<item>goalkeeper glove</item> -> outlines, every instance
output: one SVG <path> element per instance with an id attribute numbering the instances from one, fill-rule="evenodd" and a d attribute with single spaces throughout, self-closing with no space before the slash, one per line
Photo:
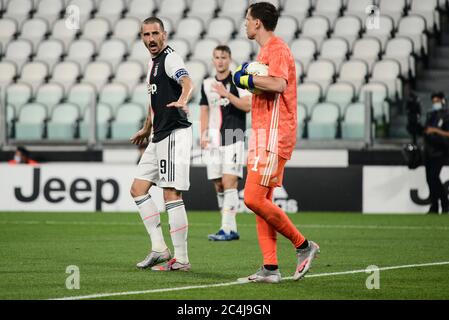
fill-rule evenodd
<path id="1" fill-rule="evenodd" d="M 233 76 L 233 82 L 237 87 L 250 90 L 254 89 L 253 75 L 250 75 L 246 74 L 246 70 L 249 62 L 245 62 L 236 69 Z"/>

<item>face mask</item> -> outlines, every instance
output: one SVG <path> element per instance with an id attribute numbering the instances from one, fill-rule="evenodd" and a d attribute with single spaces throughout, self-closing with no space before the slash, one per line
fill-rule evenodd
<path id="1" fill-rule="evenodd" d="M 14 159 L 16 163 L 21 163 L 21 157 L 17 155 L 16 156 L 15 154 Z"/>
<path id="2" fill-rule="evenodd" d="M 436 103 L 432 104 L 432 109 L 436 111 L 442 109 L 442 103 Z"/>

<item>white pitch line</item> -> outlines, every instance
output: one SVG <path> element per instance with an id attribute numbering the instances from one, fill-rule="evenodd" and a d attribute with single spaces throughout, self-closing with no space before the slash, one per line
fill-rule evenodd
<path id="1" fill-rule="evenodd" d="M 442 230 L 444 231 L 449 230 L 449 226 L 405 226 L 367 225 L 345 225 L 333 224 L 335 225 L 327 224 L 294 224 L 299 228 L 336 229 L 363 229 L 408 230 Z M 51 221 L 53 220 L 35 221 L 24 220 L 10 221 L 0 221 L 0 224 L 17 224 L 32 225 L 36 224 L 55 225 L 102 225 L 121 226 L 119 225 L 128 226 L 139 226 L 143 224 L 140 222 L 118 222 L 96 221 Z M 217 224 L 211 223 L 190 223 L 189 226 L 214 226 Z M 239 224 L 240 227 L 254 227 L 256 224 Z"/>
<path id="2" fill-rule="evenodd" d="M 111 293 L 95 294 L 80 296 L 75 296 L 59 298 L 49 299 L 52 300 L 74 300 L 91 299 L 118 296 L 133 295 L 146 294 L 166 292 L 179 291 L 194 289 L 198 289 L 229 286 L 246 284 L 251 282 L 242 282 L 234 281 L 236 282 L 221 283 L 204 285 L 190 286 L 181 287 L 173 288 L 165 288 L 148 290 L 136 291 L 121 292 Z M 379 268 L 379 271 L 383 271 L 399 269 L 422 267 L 426 267 L 444 265 L 449 265 L 449 261 L 445 261 L 441 262 L 437 262 L 418 264 L 414 264 L 394 266 Z M 323 277 L 343 275 L 352 274 L 363 273 L 367 273 L 366 269 L 355 270 L 329 273 L 311 274 L 304 277 L 308 278 Z M 293 279 L 293 277 L 286 277 L 282 280 L 289 280 Z"/>

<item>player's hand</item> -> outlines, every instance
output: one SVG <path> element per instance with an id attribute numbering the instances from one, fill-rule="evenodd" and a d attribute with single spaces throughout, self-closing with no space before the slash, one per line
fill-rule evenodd
<path id="1" fill-rule="evenodd" d="M 200 140 L 200 145 L 201 149 L 207 149 L 210 141 L 211 140 L 207 137 L 201 137 Z"/>
<path id="2" fill-rule="evenodd" d="M 145 141 L 149 140 L 149 137 L 151 133 L 151 131 L 149 131 L 143 128 L 143 129 L 140 130 L 131 137 L 130 140 L 133 144 L 140 145 L 144 143 Z"/>
<path id="3" fill-rule="evenodd" d="M 228 98 L 230 93 L 231 92 L 227 91 L 222 82 L 217 82 L 212 84 L 212 90 L 217 93 L 222 97 L 224 98 Z"/>
<path id="4" fill-rule="evenodd" d="M 254 89 L 253 76 L 251 75 L 246 74 L 246 70 L 248 66 L 248 62 L 245 62 L 237 68 L 233 75 L 233 83 L 238 87 L 244 89 Z"/>
<path id="5" fill-rule="evenodd" d="M 167 105 L 167 107 L 174 107 L 182 109 L 188 116 L 189 114 L 189 109 L 187 103 L 187 102 L 176 101 Z"/>

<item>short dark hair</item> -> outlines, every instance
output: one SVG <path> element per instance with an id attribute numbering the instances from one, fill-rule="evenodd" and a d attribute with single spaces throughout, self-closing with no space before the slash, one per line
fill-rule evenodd
<path id="1" fill-rule="evenodd" d="M 267 2 L 258 2 L 250 5 L 248 9 L 250 12 L 251 17 L 261 20 L 264 27 L 267 31 L 274 31 L 276 27 L 278 20 L 279 16 L 279 12 L 275 6 L 271 3 Z"/>
<path id="2" fill-rule="evenodd" d="M 445 99 L 445 94 L 442 92 L 433 92 L 431 95 L 431 99 L 434 100 L 432 99 L 437 98 L 443 100 Z"/>
<path id="3" fill-rule="evenodd" d="M 217 45 L 214 49 L 214 51 L 222 51 L 228 53 L 231 58 L 231 48 L 230 50 L 229 46 L 225 45 Z"/>
<path id="4" fill-rule="evenodd" d="M 147 24 L 158 23 L 163 31 L 165 31 L 164 24 L 162 20 L 157 17 L 153 16 L 145 19 L 142 23 L 143 24 Z"/>

